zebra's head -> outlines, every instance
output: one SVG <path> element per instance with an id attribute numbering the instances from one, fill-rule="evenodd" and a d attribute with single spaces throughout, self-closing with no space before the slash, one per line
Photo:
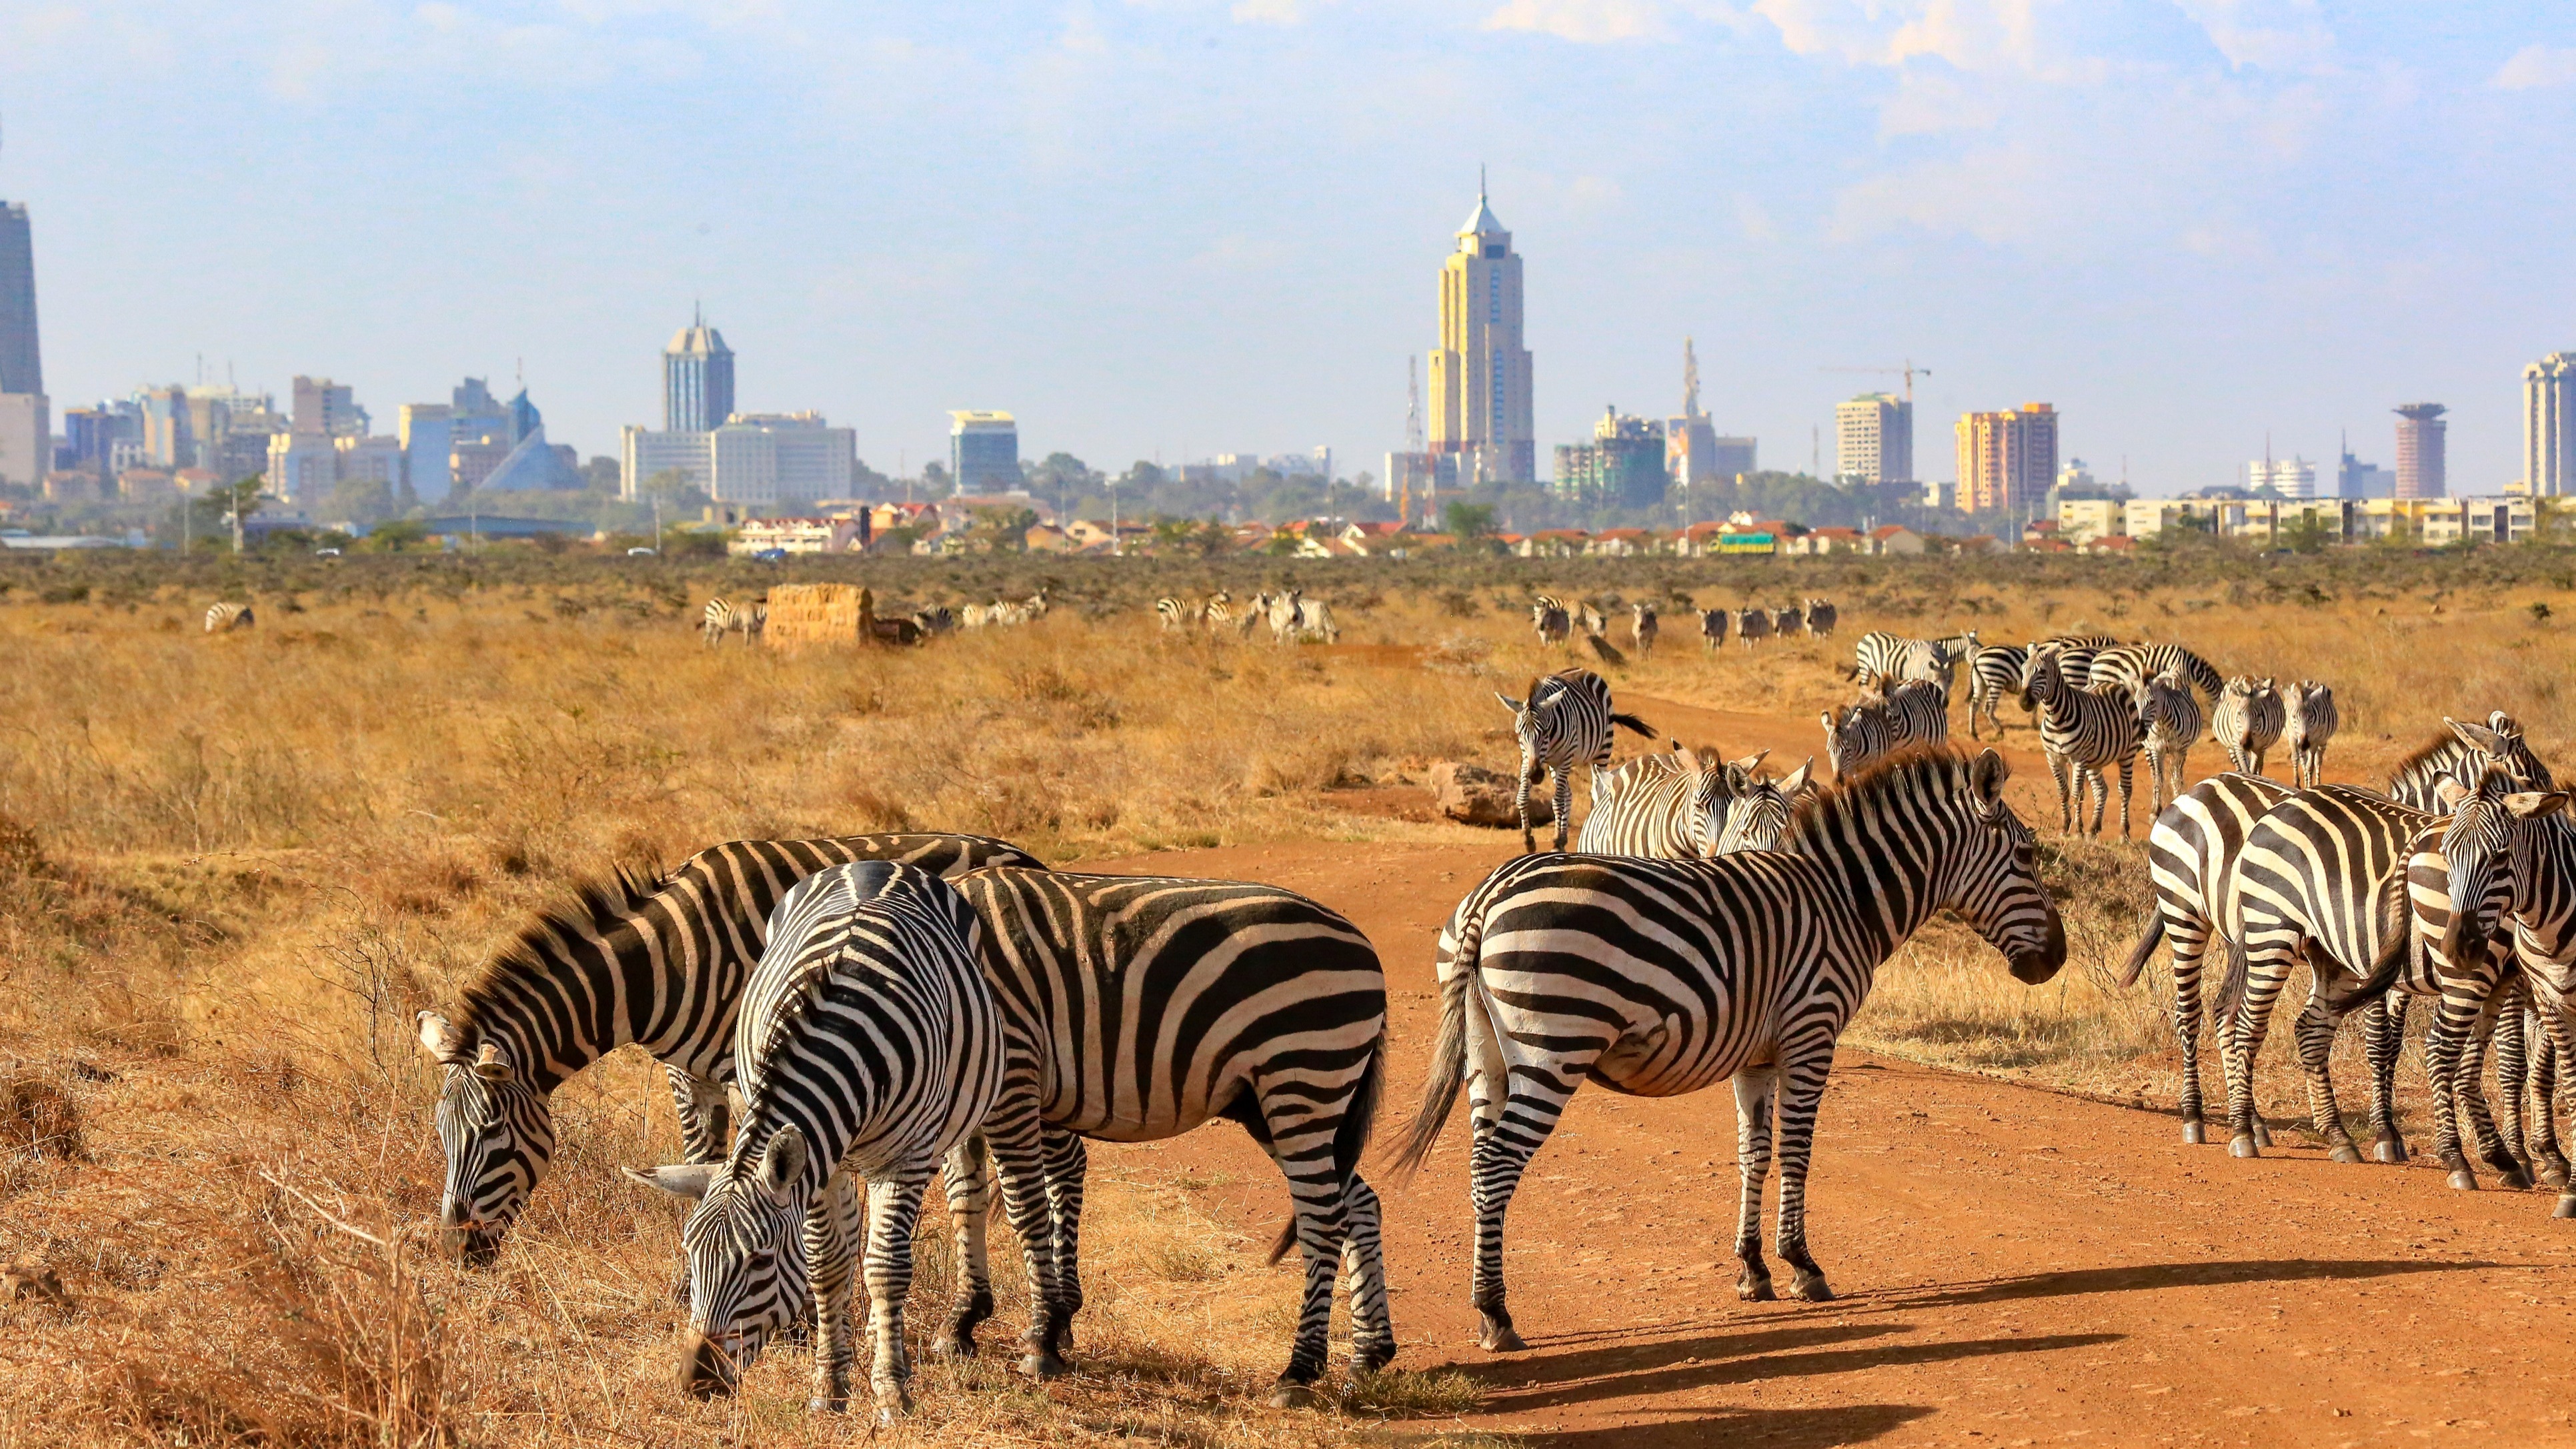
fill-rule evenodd
<path id="1" fill-rule="evenodd" d="M 2062 920 L 2037 871 L 2035 835 L 2006 802 L 2003 793 L 2010 769 L 1998 753 L 1990 749 L 1948 771 L 1965 826 L 1943 863 L 1948 873 L 1943 901 L 2003 955 L 2014 977 L 2032 986 L 2052 979 L 2066 962 L 2067 942 Z"/>
<path id="2" fill-rule="evenodd" d="M 2503 711 L 2493 711 L 2484 726 L 2470 722 L 2445 719 L 2445 723 L 2460 741 L 2501 765 L 2525 786 L 2546 789 L 2554 787 L 2554 776 L 2527 746 L 2520 723 Z"/>
<path id="3" fill-rule="evenodd" d="M 1754 769 L 1768 753 L 1767 749 L 1737 761 L 1719 762 L 1687 750 L 1679 755 L 1690 778 L 1688 817 L 1690 836 L 1702 858 L 1715 858 L 1746 794 L 1755 783 Z M 1679 752 L 1679 740 L 1673 742 Z"/>
<path id="4" fill-rule="evenodd" d="M 2034 648 L 2026 661 L 2019 701 L 2023 709 L 2034 709 L 2054 698 L 2062 691 L 2062 678 L 2057 649 L 2053 646 Z"/>
<path id="5" fill-rule="evenodd" d="M 750 1151 L 748 1130 L 727 1162 L 665 1166 L 648 1172 L 625 1169 L 631 1179 L 694 1202 L 681 1231 L 690 1284 L 690 1319 L 681 1357 L 681 1384 L 700 1399 L 731 1393 L 770 1335 L 803 1315 L 810 1299 L 804 1227 L 813 1191 L 807 1140 L 801 1129 L 789 1123 L 776 1129 L 757 1153 Z"/>
<path id="6" fill-rule="evenodd" d="M 1769 850 L 1776 847 L 1798 802 L 1813 788 L 1810 779 L 1812 757 L 1790 774 L 1777 780 L 1752 779 L 1742 788 L 1712 854 L 1723 855 L 1746 850 Z"/>
<path id="7" fill-rule="evenodd" d="M 2505 765 L 2488 764 L 2473 786 L 2446 779 L 2437 789 L 2437 801 L 2449 807 L 2450 823 L 2442 830 L 2439 847 L 2449 873 L 2450 917 L 2440 946 L 2444 958 L 2457 963 L 2477 943 L 2498 938 L 2506 932 L 2505 913 L 2523 913 L 2537 822 L 2565 810 L 2569 797 L 2564 791 L 2526 791 Z"/>
<path id="8" fill-rule="evenodd" d="M 435 1126 L 447 1163 L 440 1213 L 441 1239 L 471 1267 L 485 1266 L 497 1255 L 502 1239 L 548 1167 L 555 1144 L 548 1098 L 530 1086 L 511 1045 L 462 1031 L 437 1012 L 423 1011 L 417 1017 L 421 1045 L 443 1069 L 444 1079 L 435 1109 Z"/>

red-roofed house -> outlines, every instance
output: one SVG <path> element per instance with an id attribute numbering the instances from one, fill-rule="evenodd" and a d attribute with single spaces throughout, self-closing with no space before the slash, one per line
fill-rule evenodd
<path id="1" fill-rule="evenodd" d="M 1926 542 L 1919 533 L 1900 525 L 1885 525 L 1873 530 L 1870 535 L 1870 552 L 1883 555 L 1920 555 L 1926 551 Z"/>

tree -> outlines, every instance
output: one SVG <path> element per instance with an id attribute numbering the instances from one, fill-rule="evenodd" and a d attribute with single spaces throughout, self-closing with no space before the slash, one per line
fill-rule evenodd
<path id="1" fill-rule="evenodd" d="M 603 456 L 593 456 L 581 469 L 586 491 L 602 494 L 616 494 L 622 487 L 622 467 L 618 459 Z"/>
<path id="2" fill-rule="evenodd" d="M 2276 544 L 2297 554 L 2315 554 L 2340 541 L 2340 531 L 2329 527 L 2321 518 L 2312 513 L 2303 513 L 2276 534 Z"/>
<path id="3" fill-rule="evenodd" d="M 1026 549 L 1025 533 L 1039 521 L 1033 509 L 987 506 L 974 509 L 974 519 L 967 536 L 967 545 L 972 551 L 990 553 L 1024 553 Z"/>
<path id="4" fill-rule="evenodd" d="M 428 536 L 427 525 L 419 520 L 390 520 L 375 526 L 357 546 L 368 552 L 399 553 L 425 542 Z"/>
<path id="5" fill-rule="evenodd" d="M 1453 501 L 1445 506 L 1442 515 L 1443 529 L 1463 543 L 1470 543 L 1488 536 L 1494 531 L 1495 509 L 1492 505 Z"/>

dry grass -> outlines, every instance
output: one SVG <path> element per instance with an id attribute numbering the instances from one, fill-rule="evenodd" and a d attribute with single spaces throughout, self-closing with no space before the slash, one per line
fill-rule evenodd
<path id="1" fill-rule="evenodd" d="M 1487 692 L 1565 662 L 1535 644 L 1519 606 L 1535 588 L 1607 596 L 1624 576 L 1597 566 L 1312 571 L 1346 631 L 1337 651 L 1160 637 L 1144 608 L 1158 591 L 1225 585 L 1244 597 L 1278 565 L 1051 576 L 1060 608 L 1038 626 L 954 636 L 920 652 L 703 649 L 689 612 L 707 592 L 756 593 L 740 573 L 640 578 L 605 567 L 355 561 L 345 574 L 278 565 L 175 583 L 140 565 L 0 569 L 0 1044 L 0 1262 L 52 1270 L 71 1298 L 0 1301 L 0 1444 L 802 1443 L 867 1437 L 864 1425 L 808 1421 L 804 1354 L 771 1356 L 730 1404 L 692 1404 L 670 1384 L 677 1217 L 612 1170 L 672 1152 L 677 1136 L 651 1064 L 622 1053 L 559 1092 L 560 1161 L 495 1271 L 465 1275 L 420 1253 L 409 1229 L 434 1210 L 440 1168 L 408 1015 L 450 989 L 536 904 L 576 876 L 737 838 L 914 826 L 997 833 L 1063 862 L 1179 847 L 1297 838 L 1493 841 L 1459 827 L 1406 823 L 1357 805 L 1448 757 L 1507 763 L 1508 723 Z M 2463 586 L 2436 616 L 2419 596 L 2319 605 L 2230 596 L 2224 579 L 2104 591 L 2044 573 L 2011 590 L 1920 569 L 1691 572 L 1642 570 L 1668 611 L 1663 654 L 1610 673 L 1622 690 L 1795 721 L 1844 696 L 1817 641 L 1705 660 L 1673 611 L 1678 588 L 1709 604 L 1836 594 L 1848 639 L 1879 623 L 1920 632 L 1972 623 L 2008 640 L 2086 623 L 2190 641 L 2227 669 L 2333 681 L 2346 718 L 2336 762 L 2385 763 L 2443 713 L 2522 712 L 2545 755 L 2561 747 L 2554 697 L 2572 648 L 2525 609 L 2541 585 Z M 1190 1445 L 1427 1442 L 1476 1399 L 1463 1376 L 1387 1373 L 1345 1386 L 1342 1412 L 1280 1415 L 1260 1406 L 1287 1332 L 1294 1280 L 1208 1208 L 1209 1177 L 1134 1168 L 1096 1181 L 1079 1378 L 1039 1391 L 986 1361 L 924 1367 L 920 1416 L 888 1443 L 1076 1443 L 1134 1436 Z M 2107 986 L 2144 896 L 2138 847 L 2071 845 L 2053 853 L 2077 964 L 2037 993 L 2013 984 L 1964 930 L 1938 926 L 1889 967 L 1853 1038 L 1876 1048 L 2117 1094 L 2169 1098 L 2172 1061 L 2159 997 Z M 942 565 L 888 570 L 880 611 L 1028 593 L 1032 574 Z M 257 597 L 261 627 L 210 640 L 193 619 L 213 597 Z M 946 1300 L 946 1251 L 924 1243 L 921 1314 Z M 1005 1324 L 1023 1309 L 1004 1271 Z"/>

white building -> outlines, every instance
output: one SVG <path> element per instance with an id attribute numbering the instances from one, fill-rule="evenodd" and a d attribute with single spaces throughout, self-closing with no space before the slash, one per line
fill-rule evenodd
<path id="1" fill-rule="evenodd" d="M 286 432 L 271 435 L 263 492 L 300 507 L 320 502 L 339 479 L 339 453 L 335 439 L 326 434 L 309 432 Z"/>
<path id="2" fill-rule="evenodd" d="M 2524 372 L 2524 492 L 2534 496 L 2558 496 L 2576 492 L 2576 353 L 2556 352 L 2527 367 Z"/>
<path id="3" fill-rule="evenodd" d="M 1913 481 L 1913 426 L 1911 403 L 1885 393 L 1862 394 L 1837 405 L 1837 482 L 1875 484 Z"/>
<path id="4" fill-rule="evenodd" d="M 0 393 L 0 482 L 31 488 L 43 482 L 52 465 L 49 401 L 45 395 L 30 393 Z"/>
<path id="5" fill-rule="evenodd" d="M 2311 499 L 2316 497 L 2316 466 L 2311 462 L 2294 456 L 2286 459 L 2262 459 L 2250 461 L 2247 466 L 2249 491 L 2259 491 L 2268 487 L 2286 499 Z"/>
<path id="6" fill-rule="evenodd" d="M 787 414 L 737 414 L 719 428 L 706 432 L 659 431 L 629 426 L 623 433 L 622 494 L 630 501 L 641 497 L 644 484 L 661 473 L 676 473 L 715 502 L 762 506 L 806 503 L 849 496 L 855 475 L 855 435 L 853 429 L 829 427 L 819 412 Z"/>

